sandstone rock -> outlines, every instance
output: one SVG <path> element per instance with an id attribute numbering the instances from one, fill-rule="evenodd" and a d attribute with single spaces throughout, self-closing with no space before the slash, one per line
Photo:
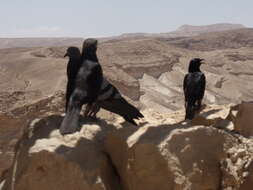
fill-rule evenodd
<path id="1" fill-rule="evenodd" d="M 0 126 L 1 124 L 0 131 L 0 182 L 5 177 L 6 173 L 7 170 L 11 167 L 13 158 L 14 156 L 14 149 L 15 145 L 19 139 L 22 135 L 23 124 L 25 121 L 21 119 L 19 119 L 6 115 L 0 115 Z"/>
<path id="2" fill-rule="evenodd" d="M 63 113 L 62 112 L 64 105 L 62 100 L 63 94 L 56 93 L 55 95 L 42 99 L 39 101 L 29 102 L 31 103 L 16 108 L 11 110 L 11 111 L 6 113 L 0 114 L 0 125 L 1 123 L 0 132 L 0 182 L 4 176 L 5 176 L 6 172 L 10 167 L 13 161 L 14 155 L 14 147 L 18 140 L 22 137 L 24 129 L 27 125 L 32 119 L 37 117 L 41 118 L 46 116 L 52 113 L 57 114 Z"/>
<path id="3" fill-rule="evenodd" d="M 141 38 L 128 38 L 99 42 L 98 51 L 98 56 L 106 77 L 118 88 L 123 95 L 128 97 L 135 101 L 141 101 L 147 107 L 155 107 L 157 111 L 167 112 L 182 109 L 184 100 L 182 89 L 183 76 L 187 71 L 189 61 L 194 57 L 200 57 L 206 59 L 207 64 L 201 67 L 206 76 L 207 82 L 205 97 L 204 102 L 210 104 L 219 104 L 240 103 L 242 100 L 247 101 L 252 101 L 252 82 L 253 76 L 252 72 L 253 68 L 252 62 L 253 58 L 251 45 L 252 47 L 253 29 L 243 29 L 241 30 L 213 33 L 208 33 L 204 35 L 187 38 L 157 38 L 153 37 Z M 11 48 L 7 49 L 1 49 L 0 54 L 1 58 L 0 63 L 0 86 L 1 90 L 0 95 L 0 112 L 15 108 L 19 105 L 29 104 L 31 101 L 40 99 L 53 94 L 56 91 L 60 90 L 64 91 L 66 87 L 66 67 L 67 59 L 62 59 L 67 46 L 62 47 Z M 142 88 L 138 80 L 143 79 L 144 73 L 152 78 L 153 83 L 157 82 L 159 88 L 155 86 L 147 88 Z M 81 45 L 81 38 L 73 44 Z M 211 51 L 194 51 L 195 48 L 199 50 L 209 49 Z M 23 44 L 29 47 L 33 40 L 29 40 L 28 44 Z M 150 78 L 144 78 L 146 84 L 149 83 Z M 45 45 L 41 38 L 38 42 Z M 229 49 L 236 46 L 239 49 Z M 145 90 L 140 93 L 140 88 Z M 45 42 L 49 40 L 44 38 Z M 71 38 L 66 41 L 70 42 Z M 167 90 L 168 94 L 164 94 Z M 226 42 L 224 45 L 224 38 Z"/>
<path id="4" fill-rule="evenodd" d="M 130 131 L 125 128 L 112 134 L 107 137 L 106 146 L 108 152 L 121 177 L 125 189 L 138 190 L 144 189 L 151 190 L 158 188 L 162 190 L 173 189 L 201 189 L 205 190 L 212 189 L 220 189 L 222 178 L 220 167 L 220 161 L 226 158 L 226 150 L 233 145 L 236 141 L 233 137 L 223 132 L 216 129 L 202 126 L 198 126 L 191 128 L 187 128 L 190 126 L 185 126 L 179 124 L 168 126 L 152 126 Z"/>
<path id="5" fill-rule="evenodd" d="M 234 144 L 227 152 L 227 158 L 223 161 L 221 165 L 222 173 L 224 179 L 222 183 L 222 185 L 223 189 L 240 190 L 248 190 L 252 189 L 252 182 L 253 176 L 251 170 L 252 172 L 253 156 L 253 143 L 252 139 L 245 138 L 239 135 L 235 135 L 238 141 L 238 143 Z"/>
<path id="6" fill-rule="evenodd" d="M 235 131 L 246 137 L 248 137 L 253 136 L 253 103 L 251 102 L 242 102 L 244 103 L 240 104 L 237 106 L 232 110 L 231 111 L 231 117 L 232 117 L 235 128 Z"/>
<path id="7" fill-rule="evenodd" d="M 152 190 L 156 189 L 165 190 L 250 190 L 253 182 L 252 168 L 253 154 L 253 139 L 243 137 L 239 134 L 234 134 L 228 127 L 231 119 L 230 106 L 206 106 L 198 115 L 195 121 L 189 122 L 184 121 L 184 112 L 180 111 L 166 114 L 161 114 L 150 109 L 144 110 L 145 119 L 141 120 L 138 127 L 133 126 L 117 116 L 112 117 L 104 112 L 100 115 L 101 119 L 96 122 L 82 120 L 83 125 L 80 131 L 70 135 L 61 136 L 58 130 L 62 117 L 58 115 L 47 115 L 42 119 L 35 119 L 25 131 L 24 135 L 16 147 L 15 159 L 7 175 L 1 183 L 2 190 L 31 190 L 35 189 L 42 190 L 52 189 L 101 190 Z"/>
<path id="8" fill-rule="evenodd" d="M 244 176 L 245 180 L 242 184 L 239 190 L 247 190 L 252 189 L 253 179 L 253 163 L 252 158 L 248 169 Z"/>
<path id="9" fill-rule="evenodd" d="M 42 190 L 48 189 L 52 190 L 63 189 L 61 190 L 68 189 L 100 190 L 109 189 L 113 190 L 119 188 L 117 177 L 114 174 L 113 168 L 110 166 L 110 162 L 106 154 L 103 153 L 102 148 L 103 147 L 99 142 L 101 138 L 107 131 L 111 130 L 111 126 L 106 124 L 96 125 L 84 125 L 83 129 L 80 133 L 76 133 L 72 135 L 61 136 L 57 128 L 60 124 L 62 117 L 56 115 L 52 115 L 40 120 L 34 120 L 21 140 L 18 146 L 14 163 L 2 190 L 12 189 L 27 190 L 33 189 Z M 104 127 L 103 131 L 100 126 Z"/>
<path id="10" fill-rule="evenodd" d="M 105 75 L 111 83 L 117 87 L 120 92 L 124 95 L 126 95 L 133 100 L 137 101 L 138 99 L 139 101 L 140 93 L 140 87 L 138 81 L 130 75 L 125 72 L 121 69 L 116 67 L 109 67 L 109 68 L 105 66 L 104 69 Z"/>

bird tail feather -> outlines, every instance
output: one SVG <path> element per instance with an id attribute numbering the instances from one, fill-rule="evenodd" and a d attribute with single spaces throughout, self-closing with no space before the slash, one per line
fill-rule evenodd
<path id="1" fill-rule="evenodd" d="M 195 107 L 193 103 L 191 102 L 187 102 L 186 108 L 186 112 L 185 119 L 193 120 L 192 119 L 194 118 L 195 112 Z"/>
<path id="2" fill-rule="evenodd" d="M 139 126 L 137 124 L 133 119 L 133 118 L 124 117 L 125 120 L 132 124 L 136 126 Z"/>
<path id="3" fill-rule="evenodd" d="M 60 128 L 60 132 L 62 135 L 69 134 L 76 132 L 80 126 L 79 125 L 79 116 L 81 109 L 77 107 L 73 107 L 70 111 L 69 109 L 65 116 L 61 124 Z"/>
<path id="4" fill-rule="evenodd" d="M 138 109 L 134 106 L 129 103 L 123 98 L 121 98 L 120 104 L 123 104 L 120 106 L 124 107 L 124 109 L 127 114 L 126 118 L 125 116 L 124 118 L 128 121 L 130 122 L 132 119 L 133 122 L 131 122 L 132 123 L 134 122 L 135 123 L 133 120 L 133 119 L 137 119 L 142 118 L 144 117 Z"/>
<path id="5" fill-rule="evenodd" d="M 117 114 L 121 116 L 127 121 L 137 126 L 136 121 L 135 123 L 134 119 L 139 119 L 144 117 L 137 108 L 130 104 L 122 97 L 123 98 L 117 99 L 111 99 L 107 101 L 104 101 L 100 102 L 100 106 L 105 109 L 112 112 Z"/>

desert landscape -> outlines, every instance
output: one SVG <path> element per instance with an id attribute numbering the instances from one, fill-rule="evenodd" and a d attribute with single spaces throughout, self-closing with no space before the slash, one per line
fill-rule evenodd
<path id="1" fill-rule="evenodd" d="M 63 137 L 59 133 L 58 128 L 63 117 L 66 82 L 66 65 L 69 60 L 63 57 L 68 46 L 81 46 L 84 38 L 0 38 L 0 140 L 0 189 L 4 190 L 57 189 L 58 184 L 65 184 L 63 189 L 126 190 L 152 190 L 158 187 L 163 190 L 170 189 L 181 190 L 250 190 L 253 184 L 253 146 L 252 131 L 253 97 L 253 29 L 239 24 L 221 24 L 198 26 L 185 25 L 172 32 L 164 33 L 131 33 L 113 37 L 99 38 L 98 57 L 105 75 L 129 101 L 140 109 L 145 117 L 139 124 L 139 128 L 131 126 L 118 116 L 103 110 L 98 113 L 99 122 L 82 120 L 83 127 L 80 132 Z M 196 56 L 205 59 L 207 64 L 200 67 L 206 76 L 207 84 L 204 101 L 205 107 L 199 115 L 191 122 L 184 122 L 183 78 L 187 72 L 189 61 Z"/>

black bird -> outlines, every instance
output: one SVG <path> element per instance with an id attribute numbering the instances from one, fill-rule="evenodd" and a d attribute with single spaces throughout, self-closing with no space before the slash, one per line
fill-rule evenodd
<path id="1" fill-rule="evenodd" d="M 65 112 L 67 112 L 67 108 L 69 101 L 71 95 L 75 87 L 75 81 L 76 77 L 81 65 L 81 54 L 79 48 L 75 47 L 69 47 L 67 50 L 66 55 L 65 53 L 64 57 L 68 56 L 69 57 L 69 61 L 67 65 L 67 80 L 66 97 Z"/>
<path id="2" fill-rule="evenodd" d="M 101 106 L 104 109 L 117 114 L 121 116 L 127 121 L 137 126 L 136 121 L 135 123 L 134 119 L 137 119 L 145 117 L 139 112 L 139 110 L 132 105 L 127 102 L 121 95 L 120 93 L 115 86 L 113 86 L 104 76 L 102 86 L 97 100 L 92 106 L 91 104 L 86 107 L 85 115 L 87 116 L 96 117 L 96 114 L 99 110 Z"/>
<path id="3" fill-rule="evenodd" d="M 83 46 L 81 57 L 81 65 L 76 77 L 75 82 L 74 89 L 71 95 L 67 108 L 67 112 L 61 124 L 60 129 L 60 133 L 64 135 L 70 133 L 77 131 L 79 124 L 79 115 L 83 104 L 91 104 L 96 101 L 102 84 L 103 78 L 103 73 L 96 54 L 97 46 L 97 39 L 88 39 L 84 41 Z"/>
<path id="4" fill-rule="evenodd" d="M 185 102 L 185 106 L 186 112 L 185 119 L 190 119 L 191 121 L 194 117 L 196 111 L 200 110 L 201 106 L 201 103 L 204 96 L 206 81 L 204 73 L 201 72 L 200 67 L 204 62 L 204 59 L 196 58 L 195 58 L 190 61 L 188 71 L 189 73 L 185 75 L 184 80 L 183 88 L 184 90 Z"/>

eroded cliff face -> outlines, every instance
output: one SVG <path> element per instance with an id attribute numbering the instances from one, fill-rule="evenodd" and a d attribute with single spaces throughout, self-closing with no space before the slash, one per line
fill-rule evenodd
<path id="1" fill-rule="evenodd" d="M 101 41 L 98 50 L 98 56 L 106 77 L 110 80 L 129 101 L 142 109 L 146 119 L 140 122 L 140 127 L 136 128 L 122 121 L 119 117 L 105 111 L 99 112 L 99 122 L 83 120 L 83 126 L 80 132 L 63 137 L 59 135 L 58 129 L 64 110 L 64 92 L 66 85 L 66 67 L 67 59 L 62 59 L 67 45 L 70 41 L 79 47 L 83 39 L 67 40 L 63 44 L 56 42 L 60 47 L 14 48 L 0 50 L 0 86 L 2 90 L 0 96 L 0 188 L 9 189 L 104 189 L 173 189 L 177 190 L 184 189 L 202 190 L 221 189 L 238 189 L 243 190 L 251 188 L 253 182 L 252 169 L 252 139 L 253 131 L 252 122 L 253 104 L 247 102 L 240 104 L 242 100 L 251 102 L 253 89 L 252 83 L 253 75 L 252 55 L 253 29 L 242 29 L 219 32 L 211 32 L 191 37 L 172 38 L 166 35 L 112 39 Z M 207 63 L 202 69 L 208 81 L 204 100 L 205 104 L 219 104 L 220 106 L 208 106 L 190 123 L 184 122 L 182 82 L 188 66 L 189 60 L 195 57 L 205 58 Z M 234 106 L 223 106 L 231 103 L 239 105 Z"/>
<path id="2" fill-rule="evenodd" d="M 106 112 L 100 113 L 99 121 L 91 121 L 83 118 L 80 131 L 70 135 L 61 136 L 58 129 L 63 117 L 55 112 L 51 112 L 39 119 L 35 119 L 26 127 L 23 135 L 16 147 L 15 157 L 12 165 L 2 183 L 2 190 L 38 190 L 53 189 L 112 190 L 120 189 L 127 190 L 152 190 L 156 189 L 165 190 L 171 189 L 178 190 L 250 190 L 253 184 L 252 166 L 253 152 L 253 145 L 252 132 L 242 133 L 243 129 L 249 128 L 253 124 L 240 122 L 251 117 L 253 112 L 252 103 L 245 103 L 235 106 L 206 106 L 192 122 L 183 121 L 185 112 L 179 111 L 167 114 L 161 114 L 151 109 L 142 110 L 146 118 L 139 122 L 139 127 L 132 126 L 119 117 Z"/>
<path id="3" fill-rule="evenodd" d="M 183 77 L 187 73 L 189 61 L 195 57 L 205 58 L 207 64 L 202 66 L 201 69 L 206 75 L 207 83 L 205 97 L 205 102 L 209 104 L 228 104 L 232 102 L 237 104 L 243 101 L 251 101 L 253 89 L 252 82 L 253 78 L 252 53 L 253 29 L 240 29 L 220 32 L 211 32 L 192 37 L 182 38 L 142 37 L 144 38 L 125 38 L 100 42 L 98 48 L 98 54 L 99 60 L 103 68 L 104 74 L 112 84 L 116 86 L 122 94 L 134 101 L 144 105 L 148 108 L 152 106 L 156 110 L 164 113 L 177 110 L 182 109 L 184 100 L 182 89 Z M 28 104 L 32 101 L 37 101 L 51 95 L 60 90 L 64 91 L 66 87 L 66 65 L 69 60 L 63 58 L 65 52 L 67 48 L 65 45 L 61 47 L 14 48 L 8 49 L 1 49 L 0 54 L 1 58 L 0 63 L 0 87 L 2 90 L 0 93 L 0 112 L 7 112 L 18 107 Z"/>

